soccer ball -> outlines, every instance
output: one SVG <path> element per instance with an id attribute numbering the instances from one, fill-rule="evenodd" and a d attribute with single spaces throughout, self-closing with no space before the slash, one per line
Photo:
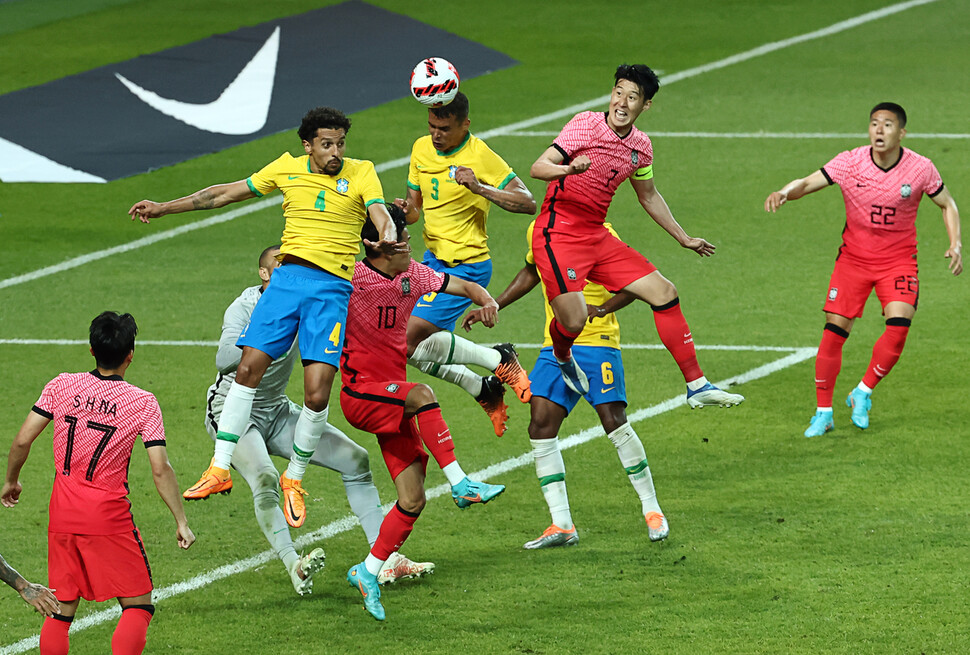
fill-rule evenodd
<path id="1" fill-rule="evenodd" d="M 410 87 L 412 95 L 422 104 L 431 107 L 440 107 L 448 104 L 453 100 L 459 89 L 460 77 L 455 67 L 445 59 L 438 57 L 432 57 L 420 61 L 413 69 L 410 79 Z"/>

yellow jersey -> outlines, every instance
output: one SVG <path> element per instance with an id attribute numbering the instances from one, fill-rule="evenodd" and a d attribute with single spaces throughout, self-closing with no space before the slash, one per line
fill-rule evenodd
<path id="1" fill-rule="evenodd" d="M 503 190 L 516 175 L 510 166 L 480 139 L 469 133 L 459 146 L 446 152 L 436 150 L 429 135 L 419 138 L 412 147 L 407 186 L 421 193 L 424 213 L 424 227 L 423 234 L 425 245 L 438 259 L 450 266 L 462 263 L 474 263 L 487 260 L 489 256 L 487 244 L 486 223 L 491 203 L 488 199 L 473 193 L 455 181 L 455 170 L 460 166 L 471 168 L 480 182 Z"/>
<path id="2" fill-rule="evenodd" d="M 371 204 L 384 201 L 382 186 L 372 161 L 344 158 L 340 171 L 332 175 L 311 172 L 309 154 L 297 158 L 285 152 L 280 157 L 249 177 L 247 183 L 251 191 L 260 197 L 278 188 L 285 198 L 282 205 L 285 222 L 280 251 L 281 255 L 290 254 L 306 260 L 339 277 L 349 280 L 353 277 L 355 258 L 360 249 L 360 232 L 368 216 L 367 209 Z"/>
<path id="3" fill-rule="evenodd" d="M 575 341 L 575 345 L 584 346 L 602 346 L 616 348 L 620 348 L 619 325 L 615 312 L 605 316 L 592 318 L 592 322 L 587 321 L 583 330 Z M 603 286 L 587 281 L 583 294 L 587 304 L 600 305 L 606 302 L 613 295 Z M 543 285 L 545 320 L 543 347 L 552 346 L 552 341 L 549 335 L 549 326 L 554 315 Z M 532 234 L 535 221 L 528 228 L 527 235 L 528 251 L 526 257 L 526 262 L 531 265 L 535 264 L 532 246 Z M 617 236 L 610 224 L 606 223 L 606 227 L 613 235 Z"/>

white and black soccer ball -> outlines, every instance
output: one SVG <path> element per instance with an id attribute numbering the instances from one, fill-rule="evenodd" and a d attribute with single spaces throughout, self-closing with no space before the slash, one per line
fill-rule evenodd
<path id="1" fill-rule="evenodd" d="M 439 57 L 430 57 L 419 62 L 413 69 L 410 79 L 410 87 L 413 97 L 422 104 L 429 107 L 440 107 L 446 105 L 452 101 L 459 90 L 460 78 L 456 68 L 448 61 Z"/>

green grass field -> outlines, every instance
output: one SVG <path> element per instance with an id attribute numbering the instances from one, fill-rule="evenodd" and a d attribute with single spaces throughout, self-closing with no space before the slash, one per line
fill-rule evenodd
<path id="1" fill-rule="evenodd" d="M 459 389 L 433 381 L 465 467 L 509 486 L 496 502 L 461 513 L 443 495 L 430 500 L 403 552 L 438 565 L 435 575 L 385 590 L 386 623 L 374 623 L 343 576 L 368 550 L 360 528 L 333 527 L 350 513 L 337 475 L 312 470 L 308 527 L 329 555 L 312 597 L 298 598 L 274 557 L 238 564 L 267 551 L 242 480 L 233 495 L 186 506 L 198 542 L 186 553 L 176 548 L 172 518 L 155 493 L 146 456 L 136 449 L 130 468 L 132 509 L 149 551 L 158 596 L 146 653 L 525 653 L 970 653 L 970 493 L 966 490 L 969 298 L 966 275 L 953 279 L 942 257 L 948 243 L 938 208 L 924 200 L 918 223 L 922 267 L 920 307 L 903 358 L 874 396 L 871 428 L 861 433 L 838 408 L 834 433 L 810 441 L 801 436 L 814 409 L 811 356 L 736 386 L 747 402 L 729 411 L 646 410 L 683 394 L 683 380 L 668 354 L 654 348 L 625 349 L 630 414 L 644 443 L 672 534 L 664 543 L 649 543 L 638 503 L 607 439 L 599 437 L 565 451 L 571 504 L 582 542 L 571 550 L 525 551 L 520 547 L 550 523 L 530 460 L 507 463 L 529 451 L 526 406 L 510 406 L 509 432 L 497 440 L 484 413 Z M 768 216 L 761 207 L 767 193 L 819 167 L 840 150 L 864 144 L 868 108 L 882 100 L 899 101 L 910 113 L 908 146 L 933 159 L 958 203 L 970 204 L 970 152 L 967 141 L 965 62 L 970 61 L 970 14 L 963 0 L 937 0 L 802 42 L 749 52 L 887 7 L 891 0 L 590 3 L 578 2 L 405 3 L 386 0 L 374 3 L 505 52 L 521 65 L 462 83 L 472 102 L 472 130 L 481 134 L 605 96 L 617 63 L 645 61 L 669 78 L 637 126 L 654 135 L 656 183 L 687 232 L 716 243 L 717 256 L 703 260 L 680 248 L 642 212 L 630 189 L 621 189 L 609 214 L 620 235 L 654 261 L 677 286 L 698 345 L 733 347 L 698 351 L 707 376 L 715 382 L 742 375 L 817 344 L 822 325 L 821 307 L 844 220 L 840 192 L 828 189 Z M 15 344 L 10 339 L 85 340 L 90 319 L 106 307 L 135 314 L 143 341 L 217 340 L 223 311 L 242 288 L 255 283 L 255 257 L 282 232 L 281 209 L 276 205 L 233 220 L 0 290 L 0 452 L 5 452 L 44 384 L 57 373 L 93 367 L 85 345 Z M 0 62 L 0 94 L 327 4 L 320 1 L 17 0 L 0 3 Z M 136 200 L 176 198 L 213 183 L 242 179 L 299 142 L 288 132 L 160 170 L 104 185 L 0 184 L 0 281 L 210 217 L 196 212 L 133 225 L 125 213 Z M 142 344 L 127 378 L 157 394 L 165 414 L 170 455 L 183 487 L 195 480 L 210 458 L 211 444 L 202 427 L 204 393 L 214 376 L 214 347 Z M 46 582 L 46 510 L 52 475 L 48 432 L 39 439 L 24 470 L 22 503 L 0 512 L 0 552 L 29 579 Z M 380 163 L 402 158 L 425 129 L 425 111 L 404 99 L 355 114 L 346 154 Z M 487 138 L 541 199 L 544 189 L 527 171 L 570 115 L 561 114 L 522 129 Z M 528 219 L 493 208 L 490 221 L 495 272 L 490 290 L 498 294 L 522 264 Z M 537 344 L 542 336 L 541 298 L 535 293 L 507 310 L 494 331 L 474 330 L 475 341 Z M 0 588 L 0 655 L 27 652 L 42 623 L 12 591 Z M 836 403 L 858 382 L 883 325 L 873 298 L 846 346 Z M 116 620 L 97 614 L 114 604 L 81 603 L 72 653 L 105 653 Z M 650 309 L 638 303 L 620 313 L 624 344 L 657 346 Z M 330 419 L 368 449 L 382 499 L 391 501 L 393 488 L 373 438 L 350 428 L 336 410 Z M 597 428 L 596 414 L 584 404 L 567 419 L 559 438 Z M 405 167 L 380 173 L 388 197 L 404 193 Z M 536 348 L 521 347 L 523 364 L 534 362 Z M 737 137 L 758 132 L 791 134 L 771 138 Z M 445 482 L 432 464 L 429 487 Z M 379 35 L 362 35 L 367 46 L 380 47 Z M 302 398 L 301 381 L 293 379 L 291 397 Z M 737 64 L 710 65 L 747 52 Z"/>

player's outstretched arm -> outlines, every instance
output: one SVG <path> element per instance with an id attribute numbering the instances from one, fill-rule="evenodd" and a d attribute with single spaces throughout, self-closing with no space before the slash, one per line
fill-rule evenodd
<path id="1" fill-rule="evenodd" d="M 183 549 L 187 549 L 195 542 L 195 536 L 189 527 L 182 503 L 182 498 L 174 471 L 169 460 L 166 447 L 162 445 L 155 445 L 147 449 L 153 475 L 153 480 L 159 495 L 168 507 L 176 521 L 176 536 L 179 546 Z"/>
<path id="2" fill-rule="evenodd" d="M 499 306 L 489 293 L 482 287 L 476 283 L 451 275 L 448 279 L 448 283 L 442 291 L 454 295 L 465 297 L 470 299 L 481 308 L 476 310 L 479 314 L 479 320 L 487 327 L 494 327 L 498 320 L 498 312 Z"/>
<path id="3" fill-rule="evenodd" d="M 532 193 L 518 177 L 514 177 L 503 190 L 480 182 L 471 168 L 461 166 L 456 169 L 455 178 L 457 183 L 467 188 L 473 193 L 482 196 L 510 213 L 535 214 L 537 206 Z"/>
<path id="4" fill-rule="evenodd" d="M 495 299 L 499 309 L 506 307 L 524 296 L 540 283 L 540 279 L 534 264 L 527 263 L 516 275 L 504 291 Z M 470 312 L 462 319 L 462 326 L 466 332 L 471 330 L 471 326 L 478 322 L 482 322 L 482 310 L 478 309 Z"/>
<path id="5" fill-rule="evenodd" d="M 381 236 L 381 240 L 377 242 L 372 242 L 368 239 L 363 241 L 367 246 L 379 250 L 384 254 L 388 256 L 400 253 L 410 252 L 410 246 L 405 242 L 397 242 L 397 230 L 383 202 L 375 202 L 367 208 L 369 218 Z"/>
<path id="6" fill-rule="evenodd" d="M 795 200 L 826 187 L 830 184 L 828 180 L 822 172 L 819 170 L 806 177 L 793 180 L 778 191 L 773 192 L 765 199 L 765 211 L 774 212 L 789 200 Z"/>
<path id="7" fill-rule="evenodd" d="M 19 476 L 23 466 L 28 457 L 31 446 L 34 441 L 46 427 L 51 420 L 35 412 L 31 411 L 28 415 L 13 442 L 9 451 L 7 471 L 5 481 L 0 494 L 0 504 L 6 507 L 12 507 L 18 503 L 22 490 L 22 486 L 19 481 Z"/>
<path id="8" fill-rule="evenodd" d="M 59 603 L 51 590 L 39 584 L 29 582 L 7 563 L 1 554 L 0 556 L 0 579 L 18 592 L 24 600 L 45 616 L 49 616 L 60 611 Z"/>
<path id="9" fill-rule="evenodd" d="M 134 204 L 128 212 L 132 220 L 138 219 L 144 223 L 149 223 L 151 218 L 157 218 L 168 214 L 181 213 L 194 210 L 202 210 L 219 208 L 229 204 L 256 197 L 245 180 L 240 180 L 235 182 L 210 186 L 189 196 L 161 203 L 155 202 L 147 199 Z"/>
<path id="10" fill-rule="evenodd" d="M 958 275 L 963 271 L 962 260 L 962 250 L 961 229 L 959 213 L 956 203 L 948 189 L 944 187 L 941 192 L 932 197 L 933 201 L 941 208 L 944 222 L 950 242 L 949 247 L 945 253 L 945 258 L 949 259 L 949 269 L 953 275 Z"/>
<path id="11" fill-rule="evenodd" d="M 674 218 L 668 206 L 659 191 L 657 190 L 653 179 L 637 180 L 631 178 L 631 183 L 643 208 L 654 221 L 680 243 L 682 247 L 695 251 L 699 255 L 704 257 L 713 255 L 716 247 L 702 238 L 690 237 Z"/>
<path id="12" fill-rule="evenodd" d="M 572 160 L 569 164 L 563 164 L 564 160 L 563 154 L 557 148 L 550 146 L 533 164 L 530 170 L 530 176 L 537 180 L 550 181 L 557 180 L 569 175 L 583 173 L 591 167 L 591 160 L 585 155 L 581 155 Z"/>
<path id="13" fill-rule="evenodd" d="M 622 308 L 630 304 L 637 299 L 635 296 L 625 291 L 621 291 L 614 295 L 601 305 L 593 305 L 587 304 L 589 320 L 591 323 L 593 318 L 600 318 L 617 311 Z"/>

